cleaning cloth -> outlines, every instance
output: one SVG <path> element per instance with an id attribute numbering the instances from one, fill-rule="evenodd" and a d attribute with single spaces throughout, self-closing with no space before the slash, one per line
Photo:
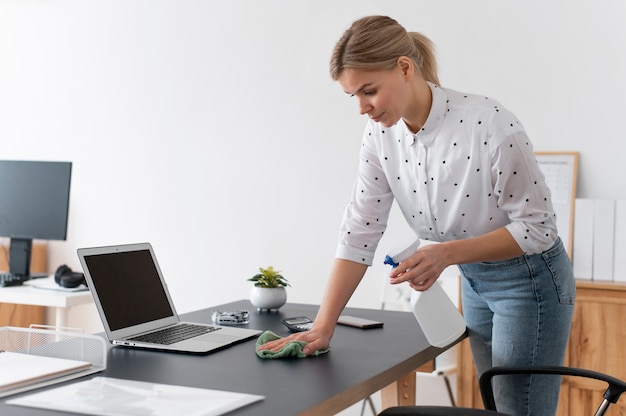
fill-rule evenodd
<path id="1" fill-rule="evenodd" d="M 294 341 L 290 342 L 277 352 L 266 350 L 258 350 L 258 347 L 263 344 L 271 341 L 280 339 L 282 338 L 271 331 L 267 330 L 258 337 L 256 343 L 256 352 L 259 357 L 265 359 L 287 358 L 292 357 L 302 358 L 307 357 L 303 351 L 303 347 L 308 343 L 303 341 Z M 328 349 L 320 351 L 315 351 L 311 356 L 316 356 L 328 352 Z"/>

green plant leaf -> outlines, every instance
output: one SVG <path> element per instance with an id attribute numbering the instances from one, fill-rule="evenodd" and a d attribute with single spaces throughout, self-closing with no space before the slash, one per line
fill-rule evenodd
<path id="1" fill-rule="evenodd" d="M 281 287 L 290 286 L 290 285 L 285 277 L 281 275 L 281 272 L 274 269 L 273 266 L 269 266 L 266 268 L 259 267 L 260 274 L 258 273 L 252 277 L 246 280 L 255 282 L 256 287 L 274 288 Z"/>

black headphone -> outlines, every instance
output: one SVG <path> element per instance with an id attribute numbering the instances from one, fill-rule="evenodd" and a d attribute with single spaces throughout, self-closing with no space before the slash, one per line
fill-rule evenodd
<path id="1" fill-rule="evenodd" d="M 82 284 L 86 285 L 86 281 L 83 273 L 74 272 L 66 265 L 62 265 L 57 268 L 55 275 L 55 282 L 62 287 L 67 288 L 75 288 Z"/>

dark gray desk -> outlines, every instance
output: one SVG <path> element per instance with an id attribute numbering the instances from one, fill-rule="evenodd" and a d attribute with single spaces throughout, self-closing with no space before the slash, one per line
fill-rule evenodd
<path id="1" fill-rule="evenodd" d="M 238 415 L 262 416 L 267 415 L 333 415 L 402 378 L 410 374 L 445 350 L 429 346 L 411 313 L 347 308 L 345 314 L 384 321 L 384 328 L 365 330 L 338 325 L 331 346 L 331 352 L 320 356 L 301 359 L 261 360 L 255 353 L 255 340 L 250 340 L 211 354 L 201 356 L 127 349 L 118 347 L 108 349 L 107 370 L 95 375 L 160 383 L 239 392 L 263 395 L 266 399 L 231 413 Z M 286 304 L 278 312 L 258 313 L 246 299 L 182 315 L 185 320 L 211 323 L 211 311 L 218 309 L 234 310 L 247 309 L 252 312 L 249 327 L 273 331 L 282 337 L 289 332 L 280 322 L 281 318 L 305 315 L 314 318 L 318 308 L 316 305 Z M 0 416 L 39 416 L 69 414 L 7 405 L 4 398 L 0 403 Z M 409 388 L 415 389 L 414 383 L 409 383 Z M 414 375 L 405 379 L 414 381 Z"/>

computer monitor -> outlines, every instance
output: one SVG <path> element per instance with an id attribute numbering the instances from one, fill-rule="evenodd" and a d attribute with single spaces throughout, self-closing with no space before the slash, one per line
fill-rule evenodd
<path id="1" fill-rule="evenodd" d="M 0 160 L 0 237 L 10 237 L 9 272 L 14 275 L 30 277 L 40 277 L 30 273 L 30 265 L 33 239 L 50 240 L 66 240 L 67 230 L 72 162 L 67 162 Z"/>

